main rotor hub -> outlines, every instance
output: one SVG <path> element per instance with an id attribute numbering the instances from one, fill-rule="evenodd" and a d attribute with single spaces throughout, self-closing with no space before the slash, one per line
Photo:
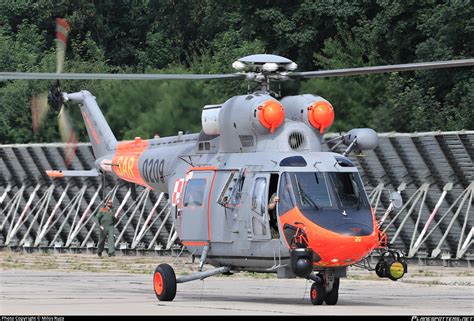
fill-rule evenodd
<path id="1" fill-rule="evenodd" d="M 255 81 L 261 83 L 262 91 L 267 92 L 269 91 L 269 84 L 270 80 L 274 80 L 283 81 L 288 79 L 288 72 L 296 69 L 298 65 L 291 60 L 281 56 L 268 54 L 257 54 L 240 58 L 232 64 L 233 68 L 240 72 L 246 73 L 246 79 L 250 81 Z"/>

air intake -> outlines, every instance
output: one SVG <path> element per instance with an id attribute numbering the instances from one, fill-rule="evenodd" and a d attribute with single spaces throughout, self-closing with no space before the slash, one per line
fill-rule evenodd
<path id="1" fill-rule="evenodd" d="M 290 148 L 294 150 L 301 150 L 305 148 L 305 136 L 300 132 L 299 132 L 296 131 L 289 134 L 288 141 Z"/>

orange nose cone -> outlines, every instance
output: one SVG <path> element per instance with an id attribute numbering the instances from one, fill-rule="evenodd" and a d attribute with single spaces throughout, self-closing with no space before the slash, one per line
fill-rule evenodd
<path id="1" fill-rule="evenodd" d="M 275 129 L 282 125 L 285 117 L 284 107 L 278 101 L 272 100 L 267 100 L 258 107 L 259 112 L 258 113 L 258 118 L 261 124 L 266 128 L 270 129 L 270 131 L 273 135 Z"/>
<path id="2" fill-rule="evenodd" d="M 315 102 L 308 107 L 308 117 L 309 121 L 313 127 L 319 129 L 321 134 L 329 127 L 333 124 L 335 116 L 333 107 L 328 102 L 324 101 Z"/>

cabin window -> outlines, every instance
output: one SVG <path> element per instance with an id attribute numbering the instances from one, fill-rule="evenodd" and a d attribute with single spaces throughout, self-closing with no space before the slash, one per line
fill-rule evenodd
<path id="1" fill-rule="evenodd" d="M 217 202 L 219 205 L 226 207 L 237 207 L 240 203 L 242 195 L 242 190 L 245 179 L 244 173 L 243 169 L 238 172 L 236 170 L 229 174 L 229 178 L 228 178 L 226 183 Z"/>
<path id="2" fill-rule="evenodd" d="M 240 204 L 241 199 L 242 195 L 243 184 L 245 180 L 245 176 L 243 175 L 237 179 L 237 180 L 231 193 L 231 195 L 228 204 L 232 206 L 236 206 Z"/>
<path id="3" fill-rule="evenodd" d="M 288 157 L 281 160 L 280 165 L 280 166 L 285 167 L 306 167 L 307 165 L 307 163 L 305 159 L 301 156 L 290 156 L 292 157 Z"/>
<path id="4" fill-rule="evenodd" d="M 265 196 L 266 188 L 266 178 L 257 178 L 255 182 L 253 191 L 252 196 L 252 210 L 261 215 L 265 214 L 266 206 L 266 200 Z"/>
<path id="5" fill-rule="evenodd" d="M 184 199 L 184 207 L 196 207 L 203 206 L 204 195 L 206 184 L 206 179 L 200 178 L 198 179 L 192 179 L 188 180 L 185 194 Z"/>

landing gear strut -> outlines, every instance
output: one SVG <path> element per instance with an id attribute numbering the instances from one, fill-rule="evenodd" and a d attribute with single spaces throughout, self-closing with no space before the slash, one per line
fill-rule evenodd
<path id="1" fill-rule="evenodd" d="M 219 274 L 226 274 L 230 273 L 230 267 L 221 267 L 202 272 L 193 273 L 193 274 L 177 278 L 173 269 L 170 265 L 166 264 L 161 264 L 156 267 L 154 274 L 153 281 L 154 290 L 156 297 L 161 301 L 171 301 L 175 298 L 177 289 L 177 283 L 184 283 L 196 280 L 202 280 L 208 277 Z"/>

